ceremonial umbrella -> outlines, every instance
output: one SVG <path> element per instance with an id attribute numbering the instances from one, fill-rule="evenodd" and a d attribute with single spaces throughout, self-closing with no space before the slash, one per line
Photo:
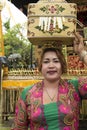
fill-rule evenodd
<path id="1" fill-rule="evenodd" d="M 17 8 L 14 4 L 7 0 L 0 0 L 0 3 L 2 3 L 3 7 L 2 11 L 1 11 L 2 25 L 4 25 L 5 22 L 6 23 L 9 19 L 10 23 L 10 28 L 11 28 L 17 24 L 20 24 L 22 26 L 21 30 L 20 30 L 24 37 L 25 35 L 27 38 L 27 17 L 22 11 Z M 3 31 L 5 34 L 5 30 L 4 26 L 3 27 Z"/>

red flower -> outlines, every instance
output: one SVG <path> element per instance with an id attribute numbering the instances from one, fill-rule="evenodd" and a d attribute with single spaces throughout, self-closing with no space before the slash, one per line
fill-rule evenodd
<path id="1" fill-rule="evenodd" d="M 50 31 L 54 30 L 53 29 L 53 24 L 50 24 Z"/>
<path id="2" fill-rule="evenodd" d="M 84 91 L 87 91 L 87 83 L 85 84 L 84 84 L 82 88 L 83 88 Z"/>
<path id="3" fill-rule="evenodd" d="M 87 83 L 85 83 L 79 90 L 82 95 L 83 95 L 87 94 Z"/>
<path id="4" fill-rule="evenodd" d="M 61 112 L 65 114 L 69 113 L 70 111 L 70 107 L 68 106 L 66 106 L 62 104 L 62 105 L 59 106 L 60 113 Z"/>
<path id="5" fill-rule="evenodd" d="M 52 12 L 50 13 L 54 13 L 56 10 L 57 9 L 53 6 L 50 6 L 52 7 L 48 9 Z"/>
<path id="6" fill-rule="evenodd" d="M 66 126 L 62 129 L 65 130 L 71 130 L 70 126 Z"/>
<path id="7" fill-rule="evenodd" d="M 34 117 L 38 117 L 41 113 L 41 109 L 40 108 L 36 108 L 38 109 L 31 115 Z"/>
<path id="8" fill-rule="evenodd" d="M 35 98 L 37 98 L 41 97 L 42 93 L 41 91 L 37 91 L 32 93 Z"/>
<path id="9" fill-rule="evenodd" d="M 69 90 L 68 89 L 67 87 L 61 86 L 59 88 L 59 92 L 63 94 L 67 94 Z"/>

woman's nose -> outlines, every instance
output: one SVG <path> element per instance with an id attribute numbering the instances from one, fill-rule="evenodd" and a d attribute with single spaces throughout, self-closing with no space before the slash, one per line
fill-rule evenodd
<path id="1" fill-rule="evenodd" d="M 54 67 L 54 63 L 52 62 L 50 62 L 49 65 L 49 67 Z"/>

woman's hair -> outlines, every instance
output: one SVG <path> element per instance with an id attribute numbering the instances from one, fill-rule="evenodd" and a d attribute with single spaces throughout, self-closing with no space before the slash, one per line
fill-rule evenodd
<path id="1" fill-rule="evenodd" d="M 45 48 L 42 52 L 39 62 L 39 71 L 41 72 L 42 67 L 42 63 L 43 59 L 45 53 L 50 51 L 55 52 L 60 61 L 62 68 L 62 73 L 66 73 L 67 71 L 67 66 L 65 58 L 61 50 L 59 50 L 56 48 Z"/>

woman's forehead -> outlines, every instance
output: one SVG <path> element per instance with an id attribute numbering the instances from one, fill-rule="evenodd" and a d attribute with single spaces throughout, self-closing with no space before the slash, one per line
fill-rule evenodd
<path id="1" fill-rule="evenodd" d="M 51 51 L 47 51 L 49 52 L 45 52 L 43 58 L 49 57 L 47 58 L 52 57 L 58 57 L 56 53 L 57 52 Z"/>

